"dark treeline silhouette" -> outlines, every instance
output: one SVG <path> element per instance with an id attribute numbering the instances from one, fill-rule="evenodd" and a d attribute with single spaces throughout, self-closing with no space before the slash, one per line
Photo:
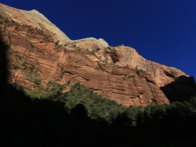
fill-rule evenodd
<path id="1" fill-rule="evenodd" d="M 196 118 L 194 114 L 177 109 L 167 109 L 169 115 L 166 116 L 160 120 L 158 112 L 153 115 L 155 116 L 150 117 L 145 113 L 141 115 L 137 115 L 137 125 L 130 125 L 130 120 L 124 112 L 114 120 L 110 124 L 103 120 L 94 120 L 87 116 L 88 115 L 87 111 L 83 105 L 79 104 L 69 112 L 64 108 L 65 103 L 38 99 L 32 100 L 21 91 L 8 84 L 8 76 L 9 74 L 7 69 L 8 65 L 7 56 L 8 45 L 4 44 L 2 39 L 0 39 L 0 115 L 0 146 L 3 147 L 46 147 L 50 146 L 61 147 L 71 147 L 75 146 L 94 147 L 104 147 L 106 146 L 119 147 L 171 147 L 175 146 L 182 147 L 188 146 L 189 147 L 195 147 L 195 140 L 196 138 L 194 134 L 196 130 L 195 123 L 196 125 Z"/>

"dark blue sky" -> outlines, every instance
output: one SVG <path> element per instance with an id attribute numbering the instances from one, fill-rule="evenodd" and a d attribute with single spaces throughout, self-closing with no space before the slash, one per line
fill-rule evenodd
<path id="1" fill-rule="evenodd" d="M 88 37 L 104 38 L 111 46 L 123 44 L 136 48 L 139 53 L 146 58 L 169 66 L 173 66 L 178 68 L 190 75 L 193 75 L 196 79 L 196 0 L 96 0 L 49 0 L 45 1 L 31 0 L 1 0 L 0 2 L 17 8 L 29 10 L 36 9 L 42 13 L 54 23 L 72 39 L 76 39 Z"/>

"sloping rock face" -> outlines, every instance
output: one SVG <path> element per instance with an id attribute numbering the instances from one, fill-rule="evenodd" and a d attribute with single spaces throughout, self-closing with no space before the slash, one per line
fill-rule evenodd
<path id="1" fill-rule="evenodd" d="M 168 99 L 160 88 L 165 86 L 175 81 L 180 76 L 190 77 L 178 69 L 156 63 L 148 60 L 139 55 L 135 49 L 125 46 L 110 47 L 103 39 L 90 38 L 72 41 L 57 28 L 53 25 L 42 15 L 35 11 L 26 11 L 20 10 L 3 5 L 0 5 L 0 12 L 1 16 L 0 21 L 0 31 L 2 39 L 9 47 L 7 54 L 9 68 L 9 83 L 21 87 L 28 92 L 26 94 L 31 94 L 39 91 L 38 97 L 43 97 L 42 93 L 46 92 L 51 84 L 52 83 L 64 85 L 63 93 L 69 91 L 70 86 L 78 82 L 98 93 L 104 95 L 105 97 L 125 106 L 145 106 L 152 103 L 163 104 L 169 103 Z"/>
<path id="2" fill-rule="evenodd" d="M 22 25 L 23 24 L 30 26 L 33 28 L 44 30 L 44 31 L 53 36 L 53 39 L 57 41 L 58 40 L 63 43 L 70 40 L 67 35 L 66 35 L 52 23 L 43 15 L 36 10 L 33 10 L 29 11 L 16 9 L 2 4 L 0 4 L 0 15 L 4 16 L 5 17 L 9 20 L 15 21 L 16 22 Z"/>

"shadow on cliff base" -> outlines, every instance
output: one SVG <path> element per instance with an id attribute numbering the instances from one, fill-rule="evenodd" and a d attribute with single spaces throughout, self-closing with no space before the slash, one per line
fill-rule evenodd
<path id="1" fill-rule="evenodd" d="M 136 147 L 155 147 L 175 146 L 182 147 L 187 146 L 191 147 L 195 140 L 195 137 L 189 134 L 189 130 L 194 131 L 195 119 L 189 119 L 183 120 L 172 117 L 172 121 L 169 119 L 153 125 L 145 125 L 134 127 L 128 127 L 124 124 L 129 124 L 129 120 L 120 116 L 109 125 L 109 124 L 103 121 L 96 121 L 91 119 L 87 116 L 87 112 L 83 105 L 77 105 L 69 114 L 64 108 L 64 104 L 59 102 L 54 102 L 46 100 L 32 100 L 22 92 L 17 90 L 7 83 L 9 73 L 7 69 L 8 65 L 7 58 L 6 58 L 8 47 L 0 38 L 0 147 L 23 147 L 21 146 L 29 147 L 44 147 L 48 146 L 63 147 L 67 146 L 70 147 L 76 146 L 95 147 L 103 147 L 107 146 L 118 147 L 127 147 L 131 146 Z"/>
<path id="2" fill-rule="evenodd" d="M 37 99 L 33 100 L 26 96 L 23 92 L 16 89 L 11 85 L 8 84 L 9 75 L 8 68 L 8 62 L 7 55 L 9 46 L 5 44 L 1 35 L 0 38 L 0 147 L 21 147 L 23 146 L 34 147 L 57 146 L 55 147 L 68 146 L 85 146 L 89 145 L 93 146 L 92 143 L 93 139 L 90 137 L 94 137 L 92 133 L 93 128 L 97 128 L 104 125 L 96 125 L 95 121 L 94 121 L 87 117 L 87 112 L 85 108 L 80 105 L 75 108 L 69 114 L 64 107 L 64 103 L 59 102 L 55 102 L 47 100 L 41 100 Z M 89 140 L 87 144 L 87 139 Z"/>
<path id="3" fill-rule="evenodd" d="M 195 81 L 193 77 L 180 76 L 179 78 L 178 78 L 173 82 L 163 87 L 161 87 L 161 89 L 165 94 L 169 100 L 170 102 L 181 101 L 187 101 L 191 98 L 196 96 L 196 85 Z"/>

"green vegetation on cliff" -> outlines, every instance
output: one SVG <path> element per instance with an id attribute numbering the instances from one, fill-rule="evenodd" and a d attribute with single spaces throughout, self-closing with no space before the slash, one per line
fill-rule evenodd
<path id="1" fill-rule="evenodd" d="M 91 118 L 96 119 L 104 119 L 108 121 L 110 121 L 114 119 L 120 114 L 125 111 L 125 107 L 111 100 L 107 99 L 102 96 L 98 94 L 93 92 L 93 91 L 78 83 L 74 84 L 76 85 L 73 85 L 69 93 L 65 95 L 61 96 L 61 100 L 63 99 L 65 103 L 65 108 L 69 110 L 69 111 L 75 107 L 79 104 L 85 105 L 84 106 L 88 112 L 88 114 Z"/>
<path id="2" fill-rule="evenodd" d="M 111 122 L 116 120 L 117 119 L 122 119 L 122 118 L 126 120 L 126 126 L 132 127 L 140 125 L 143 125 L 152 124 L 170 119 L 174 116 L 177 118 L 185 118 L 189 116 L 194 114 L 196 109 L 196 97 L 192 98 L 190 101 L 180 102 L 174 102 L 169 105 L 155 105 L 157 104 L 150 105 L 146 107 L 131 107 L 127 108 L 113 101 L 107 99 L 102 96 L 95 93 L 93 91 L 78 83 L 71 87 L 71 90 L 67 94 L 59 95 L 58 94 L 52 97 L 51 100 L 54 100 L 58 98 L 59 100 L 64 102 L 65 108 L 69 111 L 71 111 L 75 107 L 80 104 L 84 106 L 88 113 L 88 116 L 94 119 L 101 120 L 105 120 L 111 123 Z"/>

